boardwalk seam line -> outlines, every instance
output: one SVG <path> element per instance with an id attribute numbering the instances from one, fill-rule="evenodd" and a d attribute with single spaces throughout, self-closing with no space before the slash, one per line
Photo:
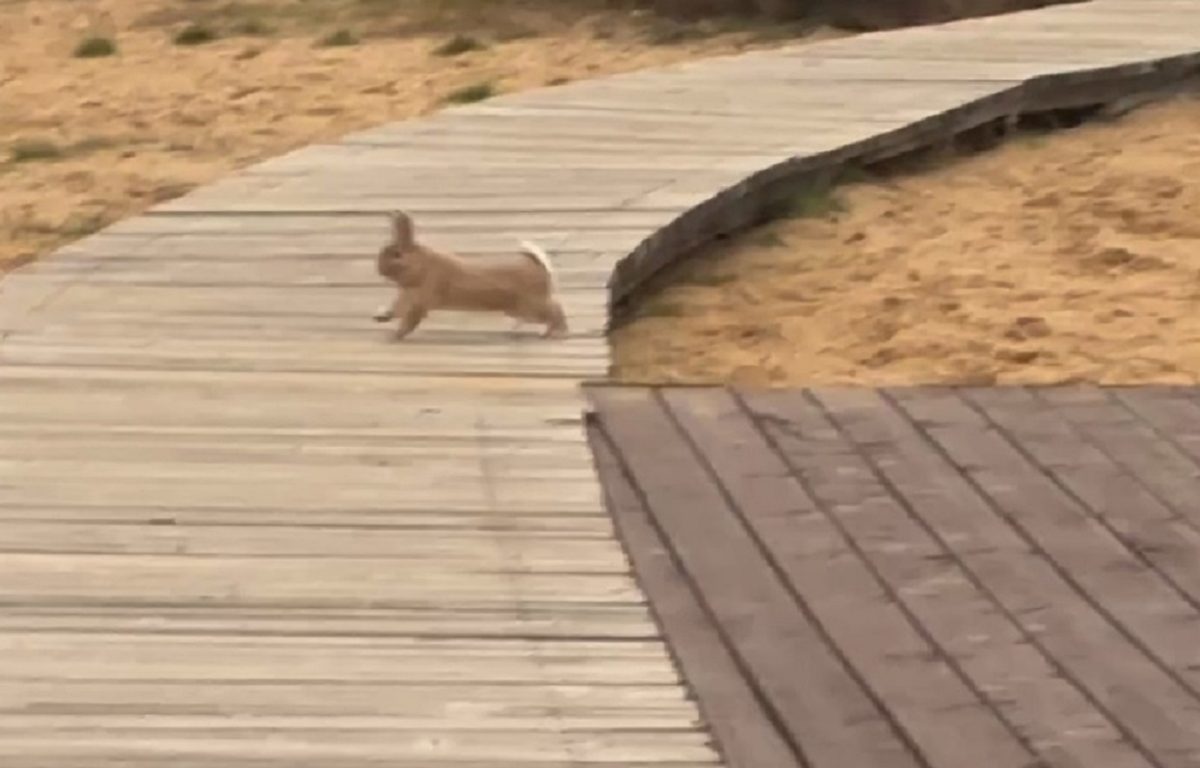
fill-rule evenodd
<path id="1" fill-rule="evenodd" d="M 1200 474 L 1200 459 L 1184 448 L 1172 434 L 1162 429 L 1156 424 L 1144 416 L 1140 411 L 1127 401 L 1125 394 L 1107 387 L 1102 387 L 1098 389 L 1108 399 L 1131 415 L 1137 421 L 1141 423 L 1164 442 L 1170 446 L 1175 454 L 1186 463 L 1191 464 Z M 1200 402 L 1195 401 L 1194 396 L 1185 396 L 1179 400 L 1186 404 L 1200 416 Z M 1175 505 L 1166 501 L 1162 500 L 1167 507 L 1177 512 Z"/>
<path id="2" fill-rule="evenodd" d="M 1003 509 L 978 483 L 968 471 L 963 471 L 960 476 L 981 495 L 990 509 L 1016 531 L 1019 537 L 1051 567 L 1060 578 L 1128 641 L 1164 672 L 1194 699 L 1200 701 L 1200 691 L 1177 670 L 1144 642 L 1124 622 L 1120 620 L 1088 589 L 1046 550 L 1039 540 L 1021 523 Z M 1008 435 L 988 418 L 987 414 L 962 392 L 956 390 L 953 395 L 970 410 L 974 412 L 992 426 L 1006 444 L 1012 445 Z M 1063 491 L 1051 476 L 1050 481 L 1056 490 L 1063 494 L 1070 504 L 1075 505 L 1075 500 L 1072 494 Z M 1018 448 L 1015 452 L 1025 464 L 1030 464 L 1024 450 Z M 1029 467 L 1039 474 L 1046 475 L 1045 471 L 1039 464 L 1033 463 Z M 1094 518 L 1090 507 L 1084 506 L 1082 510 L 1086 517 Z M 1128 549 L 1121 537 L 1113 536 L 1123 550 Z M 959 466 L 949 455 L 948 450 L 945 454 L 955 467 Z M 1174 583 L 1168 582 L 1168 586 L 1175 587 Z M 1111 531 L 1101 524 L 1111 536 Z M 946 450 L 939 444 L 939 449 Z"/>
<path id="3" fill-rule="evenodd" d="M 644 490 L 637 481 L 628 460 L 620 450 L 616 440 L 610 433 L 601 415 L 599 432 L 608 445 L 620 472 L 624 475 L 630 487 L 637 497 L 658 536 L 675 564 L 729 655 L 736 665 L 762 710 L 791 751 L 802 768 L 819 768 L 812 763 L 803 746 L 789 728 L 732 640 L 727 630 L 718 619 L 704 592 L 695 581 L 693 574 L 686 567 L 673 542 L 650 504 Z"/>
<path id="4" fill-rule="evenodd" d="M 884 702 L 881 695 L 870 685 L 865 676 L 852 662 L 773 556 L 754 526 L 750 524 L 744 512 L 722 482 L 714 466 L 693 437 L 686 429 L 658 389 L 654 393 L 660 406 L 716 489 L 768 567 L 771 573 L 799 610 L 802 617 L 814 630 L 821 641 L 888 724 L 893 733 L 910 753 L 916 762 L 925 768 L 933 767 L 913 737 Z"/>
<path id="5" fill-rule="evenodd" d="M 898 608 L 917 633 L 952 671 L 980 703 L 984 705 L 1031 757 L 1037 757 L 1038 753 L 1031 741 L 978 686 L 966 672 L 961 663 L 938 642 L 881 572 L 840 520 L 819 497 L 800 469 L 794 464 L 778 441 L 762 426 L 760 418 L 745 401 L 740 393 L 734 393 L 734 398 L 757 431 L 800 484 L 813 504 L 838 532 L 840 537 L 862 562 L 877 584 Z M 837 432 L 858 458 L 879 482 L 878 475 L 857 442 L 849 436 L 842 426 L 810 389 L 805 389 L 802 396 L 820 411 L 823 417 Z M 946 549 L 942 542 L 935 540 L 944 553 L 954 559 L 954 553 Z M 903 506 L 894 490 L 888 488 L 899 506 Z M 962 564 L 955 559 L 955 566 L 962 572 Z M 965 572 L 964 578 L 971 581 Z"/>
<path id="6" fill-rule="evenodd" d="M 1162 571 L 1161 567 L 1138 547 L 1132 546 L 1122 534 L 1097 510 L 1074 491 L 1049 467 L 1039 460 L 1007 429 L 990 416 L 981 406 L 976 409 L 997 431 L 1029 464 L 1038 470 L 1078 507 L 1095 520 L 1119 543 L 1145 566 L 1152 570 L 1174 589 L 1195 610 L 1200 612 L 1200 597 L 1195 596 L 1179 584 L 1174 577 Z M 1075 437 L 1094 448 L 1110 462 L 1119 473 L 1144 491 L 1167 511 L 1178 515 L 1173 505 L 1164 499 L 1123 461 L 1118 459 L 1105 447 L 1092 437 L 1073 420 L 1065 416 L 1059 419 Z M 1026 389 L 1038 403 L 1049 405 L 1036 389 Z M 1181 516 L 1179 522 L 1190 528 L 1197 528 L 1191 520 Z M 969 393 L 963 399 L 978 407 Z"/>
<path id="7" fill-rule="evenodd" d="M 908 516 L 918 523 L 943 549 L 948 551 L 971 583 L 992 602 L 998 612 L 1012 624 L 1026 642 L 1036 649 L 1061 678 L 1067 681 L 1150 763 L 1161 768 L 1162 764 L 1153 751 L 1104 704 L 1083 681 L 1077 678 L 1018 618 L 999 598 L 996 594 L 945 540 L 939 532 L 918 513 L 910 501 L 874 462 L 868 458 L 869 467 L 876 477 L 900 504 Z M 916 436 L 930 447 L 941 461 L 952 468 L 956 466 L 946 453 L 910 415 L 886 388 L 877 392 L 908 424 Z M 968 484 L 968 490 L 987 506 L 987 500 L 974 485 Z"/>

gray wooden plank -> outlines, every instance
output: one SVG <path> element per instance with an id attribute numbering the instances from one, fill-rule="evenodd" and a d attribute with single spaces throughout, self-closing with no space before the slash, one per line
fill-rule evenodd
<path id="1" fill-rule="evenodd" d="M 690 688 L 695 694 L 726 760 L 733 766 L 752 765 L 764 768 L 796 768 L 803 764 L 801 752 L 774 726 L 752 683 L 741 675 L 737 657 L 725 643 L 706 612 L 701 595 L 690 585 L 687 574 L 677 563 L 618 458 L 608 438 L 597 427 L 589 432 L 609 509 L 637 569 L 640 584 L 653 604 L 655 618 L 665 626 L 675 656 Z"/>
<path id="2" fill-rule="evenodd" d="M 875 438 L 904 448 L 890 452 L 890 460 L 878 467 L 901 497 L 905 498 L 942 542 L 954 542 L 960 561 L 1022 627 L 1031 641 L 1122 729 L 1123 735 L 1165 765 L 1188 766 L 1200 753 L 1200 714 L 1186 685 L 1150 658 L 1042 557 L 1038 556 L 1007 522 L 992 510 L 980 492 L 951 470 L 950 451 L 983 435 L 979 422 L 956 395 L 938 390 L 893 391 L 900 417 L 879 412 Z M 1139 691 L 1135 699 L 1125 696 L 1122 691 Z"/>
<path id="3" fill-rule="evenodd" d="M 1062 670 L 1057 661 L 1031 640 L 1029 630 L 997 604 L 989 587 L 976 574 L 1000 570 L 994 564 L 984 571 L 973 571 L 978 561 L 957 552 L 987 551 L 985 542 L 961 533 L 967 525 L 943 538 L 920 517 L 953 514 L 955 500 L 935 495 L 933 483 L 918 493 L 924 478 L 934 474 L 887 404 L 871 391 L 821 390 L 808 397 L 800 393 L 763 394 L 745 393 L 743 399 L 760 420 L 760 426 L 807 485 L 814 499 L 842 528 L 931 636 L 995 707 L 1048 763 L 1070 765 L 1154 765 L 1154 758 L 1126 740 L 1124 726 Z M 899 489 L 889 486 L 890 479 L 899 476 L 908 481 Z"/>
<path id="4" fill-rule="evenodd" d="M 803 479 L 790 473 L 788 466 L 729 393 L 710 390 L 667 391 L 663 401 L 709 466 L 773 565 L 844 656 L 847 663 L 914 746 L 926 766 L 959 766 L 982 750 L 994 765 L 1024 766 L 1037 756 L 1033 747 L 982 693 L 902 605 L 833 520 L 808 493 Z M 888 637 L 887 653 L 880 653 L 879 637 Z M 845 517 L 869 514 L 863 507 Z"/>
<path id="5" fill-rule="evenodd" d="M 755 538 L 744 528 L 733 505 L 692 450 L 648 391 L 628 390 L 610 394 L 596 402 L 603 430 L 624 450 L 624 464 L 684 570 L 704 597 L 714 623 L 718 626 L 787 740 L 801 751 L 805 764 L 820 766 L 856 764 L 920 765 L 922 759 L 853 672 L 845 667 L 818 620 L 798 609 L 795 598 L 758 553 Z M 798 658 L 804 660 L 808 685 L 793 685 L 789 672 Z M 740 567 L 732 571 L 727 567 L 732 561 Z M 770 622 L 758 620 L 760 611 Z"/>
<path id="6" fill-rule="evenodd" d="M 1110 393 L 1089 390 L 1073 392 L 1069 399 L 1049 392 L 1045 397 L 1112 457 L 1115 462 L 1141 480 L 1149 491 L 1168 508 L 1179 523 L 1200 531 L 1200 406 L 1187 396 L 1137 391 Z"/>
<path id="7" fill-rule="evenodd" d="M 1094 422 L 1073 419 L 1072 404 L 1064 404 L 1054 392 L 1039 393 L 1016 389 L 1009 391 L 979 391 L 970 396 L 991 422 L 1009 434 L 1038 466 L 1081 504 L 1087 506 L 1107 530 L 1120 539 L 1135 557 L 1155 571 L 1193 605 L 1200 605 L 1200 564 L 1194 554 L 1200 551 L 1200 529 L 1161 500 L 1161 495 L 1123 467 L 1117 460 L 1127 442 L 1136 443 L 1129 447 L 1141 458 L 1140 466 L 1155 466 L 1160 477 L 1179 470 L 1178 465 L 1148 461 L 1147 447 L 1138 437 L 1133 419 L 1114 402 L 1101 396 L 1092 402 L 1112 416 L 1125 416 L 1110 425 L 1116 429 L 1094 429 Z"/>

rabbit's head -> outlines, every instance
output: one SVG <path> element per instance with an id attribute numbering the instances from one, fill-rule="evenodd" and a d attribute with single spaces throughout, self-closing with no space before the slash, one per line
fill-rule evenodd
<path id="1" fill-rule="evenodd" d="M 392 239 L 380 249 L 377 255 L 377 271 L 381 276 L 394 281 L 399 281 L 403 262 L 416 251 L 413 223 L 410 216 L 401 211 L 394 211 L 388 214 L 392 232 Z"/>
<path id="2" fill-rule="evenodd" d="M 377 255 L 377 271 L 380 276 L 392 280 L 396 280 L 398 275 L 401 256 L 400 250 L 393 244 L 389 243 L 381 248 Z"/>

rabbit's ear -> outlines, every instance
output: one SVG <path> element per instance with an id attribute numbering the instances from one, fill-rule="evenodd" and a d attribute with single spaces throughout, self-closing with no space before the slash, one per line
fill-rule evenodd
<path id="1" fill-rule="evenodd" d="M 411 217 L 402 211 L 396 210 L 388 214 L 392 224 L 394 242 L 403 247 L 411 246 L 414 241 L 414 229 Z"/>

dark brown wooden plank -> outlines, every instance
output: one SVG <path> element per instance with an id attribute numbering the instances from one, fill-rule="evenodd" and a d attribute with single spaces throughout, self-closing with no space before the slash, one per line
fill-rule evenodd
<path id="1" fill-rule="evenodd" d="M 1118 404 L 1100 394 L 1095 402 L 1105 419 L 1099 430 L 1071 418 L 1072 408 L 1055 404 L 1056 394 L 1013 388 L 973 391 L 968 396 L 991 423 L 1002 429 L 1038 468 L 1091 513 L 1098 522 L 1123 543 L 1136 559 L 1159 574 L 1193 607 L 1200 606 L 1200 531 L 1189 525 L 1113 457 L 1113 452 L 1124 452 L 1121 442 L 1145 443 L 1145 437 L 1132 435 L 1142 426 Z M 1167 475 L 1170 467 L 1160 470 Z"/>
<path id="2" fill-rule="evenodd" d="M 1194 766 L 1200 758 L 1200 706 L 1185 685 L 1152 660 L 1075 589 L 994 510 L 958 470 L 960 466 L 984 467 L 988 460 L 970 447 L 988 436 L 982 418 L 968 408 L 955 393 L 935 388 L 889 392 L 899 410 L 872 409 L 868 428 L 863 430 L 864 417 L 853 423 L 860 433 L 855 440 L 878 440 L 885 454 L 875 465 L 942 542 L 951 542 L 962 563 L 1020 625 L 1031 639 L 1097 706 L 1107 712 L 1124 735 L 1164 766 Z"/>
<path id="3" fill-rule="evenodd" d="M 1002 567 L 1004 553 L 994 553 L 960 529 L 943 537 L 917 513 L 956 515 L 955 503 L 932 484 L 909 497 L 899 494 L 888 477 L 894 472 L 912 481 L 936 480 L 936 467 L 924 462 L 910 431 L 905 431 L 888 405 L 875 392 L 865 391 L 822 391 L 817 399 L 793 392 L 742 393 L 743 400 L 792 469 L 804 478 L 812 496 L 833 516 L 932 639 L 950 656 L 996 709 L 1048 764 L 1068 766 L 1146 766 L 1155 764 L 1122 736 L 1120 728 L 1062 673 L 1056 662 L 1045 654 L 1029 632 L 1005 609 L 954 549 L 976 550 L 975 559 L 987 561 L 980 571 Z M 891 639 L 874 639 L 884 649 Z"/>
<path id="4" fill-rule="evenodd" d="M 589 437 L 609 511 L 634 568 L 639 585 L 645 591 L 659 625 L 713 735 L 728 768 L 803 768 L 802 759 L 778 730 L 736 658 L 725 645 L 719 631 L 658 530 L 608 438 L 595 423 L 589 428 Z"/>
<path id="5" fill-rule="evenodd" d="M 1200 467 L 1200 387 L 1172 387 L 1141 386 L 1137 387 L 1115 387 L 1107 390 L 1107 394 L 1156 429 L 1159 433 L 1176 445 Z"/>
<path id="6" fill-rule="evenodd" d="M 806 764 L 818 768 L 848 766 L 918 767 L 920 763 L 814 627 L 803 615 L 721 493 L 649 390 L 606 389 L 596 402 L 604 431 L 621 447 L 625 462 L 657 525 L 673 547 L 680 564 L 705 599 L 728 644 L 781 725 L 790 743 L 803 753 Z M 798 675 L 805 683 L 796 685 Z"/>
<path id="7" fill-rule="evenodd" d="M 1028 459 L 1026 449 L 992 426 L 969 405 L 975 397 L 987 398 L 987 391 L 963 390 L 961 408 L 948 412 L 963 426 L 976 428 L 968 440 L 952 432 L 934 436 L 977 490 L 986 495 L 992 508 L 1009 522 L 1027 544 L 1049 561 L 1052 567 L 1114 625 L 1200 701 L 1200 645 L 1197 641 L 1200 611 L 1119 540 L 1115 535 Z"/>
<path id="8" fill-rule="evenodd" d="M 823 629 L 846 663 L 928 765 L 949 768 L 971 762 L 979 752 L 987 753 L 990 766 L 1025 766 L 1035 757 L 1033 749 L 982 697 L 944 650 L 933 642 L 841 530 L 839 520 L 886 515 L 891 512 L 870 499 L 840 508 L 834 513 L 810 497 L 802 480 L 795 476 L 729 393 L 722 390 L 674 390 L 663 393 L 668 407 L 710 467 L 781 578 L 785 579 L 810 621 Z M 896 536 L 894 546 L 907 547 L 909 542 Z M 804 685 L 797 676 L 792 684 Z"/>
<path id="9" fill-rule="evenodd" d="M 1195 392 L 1161 389 L 1098 390 L 1072 387 L 1070 391 L 1057 392 L 1047 391 L 1041 395 L 1055 405 L 1062 415 L 1072 421 L 1128 471 L 1136 476 L 1185 523 L 1200 531 L 1200 404 L 1194 399 Z"/>

